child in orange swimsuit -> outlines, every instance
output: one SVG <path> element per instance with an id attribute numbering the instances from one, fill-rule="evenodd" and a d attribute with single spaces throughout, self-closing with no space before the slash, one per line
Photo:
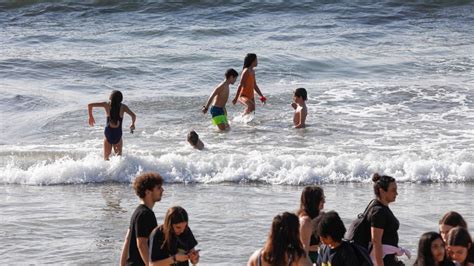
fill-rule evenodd
<path id="1" fill-rule="evenodd" d="M 260 96 L 260 100 L 265 104 L 266 99 L 261 92 L 256 82 L 254 68 L 258 65 L 257 54 L 250 53 L 246 55 L 244 60 L 244 64 L 240 83 L 235 97 L 232 102 L 235 106 L 237 100 L 247 107 L 245 108 L 243 115 L 245 115 L 255 111 L 254 90 Z"/>

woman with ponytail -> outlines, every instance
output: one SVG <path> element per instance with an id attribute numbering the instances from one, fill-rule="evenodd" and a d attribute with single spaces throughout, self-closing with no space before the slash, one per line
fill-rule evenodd
<path id="1" fill-rule="evenodd" d="M 88 106 L 89 121 L 89 125 L 92 126 L 95 124 L 95 120 L 93 116 L 93 107 L 101 107 L 105 109 L 107 120 L 106 126 L 104 132 L 105 137 L 104 140 L 104 159 L 108 161 L 113 147 L 116 154 L 121 156 L 122 152 L 123 143 L 122 136 L 122 124 L 124 112 L 130 115 L 132 120 L 130 127 L 131 134 L 135 128 L 135 124 L 136 116 L 125 104 L 122 104 L 123 96 L 121 92 L 117 90 L 113 90 L 109 98 L 110 102 L 104 102 L 90 103 Z"/>
<path id="2" fill-rule="evenodd" d="M 265 104 L 266 99 L 261 92 L 257 84 L 255 77 L 255 73 L 254 68 L 258 65 L 257 54 L 250 53 L 245 56 L 241 79 L 236 95 L 232 102 L 235 105 L 238 100 L 240 102 L 247 107 L 244 111 L 243 116 L 255 111 L 255 107 L 254 90 L 260 96 L 260 100 Z"/>
<path id="3" fill-rule="evenodd" d="M 296 215 L 285 211 L 283 214 L 275 216 L 273 220 L 271 230 L 267 240 L 263 248 L 258 250 L 250 257 L 247 265 L 250 266 L 289 266 L 287 265 L 296 266 L 308 266 L 312 265 L 301 243 L 299 233 L 299 220 Z"/>
<path id="4" fill-rule="evenodd" d="M 380 175 L 376 173 L 372 177 L 374 192 L 376 198 L 374 203 L 368 216 L 368 221 L 370 222 L 371 242 L 373 247 L 371 255 L 375 266 L 388 266 L 403 265 L 396 257 L 395 253 L 386 252 L 387 249 L 394 249 L 398 248 L 398 243 L 399 239 L 398 235 L 398 231 L 400 223 L 393 213 L 389 208 L 389 204 L 395 201 L 398 194 L 396 181 L 393 177 L 385 175 Z"/>

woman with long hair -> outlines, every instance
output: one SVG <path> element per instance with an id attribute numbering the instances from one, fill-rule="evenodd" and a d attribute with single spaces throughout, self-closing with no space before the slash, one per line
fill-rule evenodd
<path id="1" fill-rule="evenodd" d="M 93 107 L 101 107 L 105 109 L 107 120 L 106 126 L 104 132 L 105 137 L 104 140 L 104 159 L 108 161 L 113 147 L 116 154 L 121 156 L 122 152 L 123 143 L 122 136 L 122 125 L 124 112 L 131 116 L 132 121 L 130 128 L 132 134 L 135 127 L 136 115 L 124 104 L 122 104 L 123 96 L 121 92 L 117 90 L 113 90 L 109 98 L 110 102 L 100 102 L 92 103 L 88 104 L 89 124 L 91 126 L 95 125 L 95 120 L 93 116 Z"/>
<path id="2" fill-rule="evenodd" d="M 193 264 L 197 264 L 199 261 L 199 251 L 194 248 L 198 244 L 191 230 L 188 225 L 188 215 L 185 209 L 179 206 L 175 206 L 168 209 L 165 216 L 163 225 L 156 228 L 150 235 L 150 266 L 171 265 L 185 266 L 189 265 L 189 260 Z"/>
<path id="3" fill-rule="evenodd" d="M 258 65 L 257 55 L 253 53 L 248 53 L 244 59 L 243 70 L 241 76 L 241 80 L 239 85 L 237 91 L 236 95 L 232 102 L 235 105 L 238 100 L 242 104 L 247 107 L 244 111 L 243 116 L 255 111 L 255 107 L 254 90 L 260 96 L 260 100 L 265 104 L 266 99 L 261 92 L 260 88 L 258 86 L 256 81 L 254 68 Z"/>
<path id="4" fill-rule="evenodd" d="M 297 214 L 299 218 L 300 226 L 300 238 L 304 249 L 313 263 L 316 263 L 318 255 L 318 250 L 320 242 L 319 236 L 313 235 L 312 221 L 319 216 L 320 212 L 324 207 L 325 199 L 324 192 L 322 188 L 318 186 L 308 186 L 303 189 L 300 200 L 300 206 Z"/>
<path id="5" fill-rule="evenodd" d="M 297 265 L 302 266 L 311 266 L 311 263 L 306 255 L 299 238 L 299 220 L 296 215 L 288 212 L 283 213 L 274 217 L 268 238 L 263 248 L 256 251 L 254 253 L 249 259 L 248 266 L 286 266 L 290 265 L 295 266 Z"/>
<path id="6" fill-rule="evenodd" d="M 474 263 L 470 262 L 470 258 L 472 258 L 474 251 L 472 239 L 469 233 L 465 228 L 459 226 L 450 230 L 447 236 L 446 244 L 447 248 L 447 253 L 451 260 L 461 266 L 473 266 Z"/>
<path id="7" fill-rule="evenodd" d="M 447 235 L 452 228 L 459 226 L 464 228 L 467 229 L 467 224 L 462 215 L 457 212 L 453 211 L 448 211 L 439 221 L 439 231 L 444 241 L 446 241 L 446 239 Z"/>
<path id="8" fill-rule="evenodd" d="M 414 266 L 453 266 L 455 264 L 448 260 L 446 255 L 445 248 L 445 244 L 440 234 L 435 232 L 427 232 L 422 235 L 419 241 L 417 257 Z"/>

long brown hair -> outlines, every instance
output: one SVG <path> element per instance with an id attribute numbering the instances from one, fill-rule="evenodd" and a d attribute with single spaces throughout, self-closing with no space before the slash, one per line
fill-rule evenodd
<path id="1" fill-rule="evenodd" d="M 171 250 L 171 243 L 174 238 L 176 238 L 176 235 L 173 229 L 173 225 L 178 224 L 184 222 L 188 223 L 188 215 L 185 209 L 179 206 L 175 206 L 168 209 L 164 220 L 164 224 L 162 225 L 164 237 L 164 241 L 161 247 L 162 249 L 166 246 L 168 250 Z"/>
<path id="2" fill-rule="evenodd" d="M 316 218 L 319 214 L 320 212 L 319 208 L 320 204 L 324 199 L 324 192 L 322 188 L 318 186 L 306 186 L 303 190 L 301 196 L 300 203 L 300 207 L 297 213 L 299 215 L 305 213 L 312 219 Z"/>
<path id="3" fill-rule="evenodd" d="M 306 255 L 300 240 L 299 225 L 299 219 L 294 213 L 285 212 L 280 215 L 275 216 L 273 220 L 271 230 L 265 245 L 262 251 L 262 255 L 265 261 L 269 263 L 273 266 L 287 265 L 286 256 L 292 257 L 294 261 L 298 258 L 307 256 Z"/>
<path id="4" fill-rule="evenodd" d="M 123 96 L 121 92 L 117 90 L 113 90 L 110 96 L 110 107 L 111 105 L 110 112 L 110 119 L 113 124 L 117 124 L 120 118 L 120 113 L 121 103 L 123 99 Z"/>

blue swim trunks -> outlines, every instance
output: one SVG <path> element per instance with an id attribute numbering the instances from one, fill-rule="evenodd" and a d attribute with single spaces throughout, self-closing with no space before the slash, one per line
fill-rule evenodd
<path id="1" fill-rule="evenodd" d="M 212 106 L 210 110 L 210 111 L 212 118 L 212 123 L 215 125 L 223 124 L 227 124 L 227 117 L 225 109 L 220 107 Z"/>

